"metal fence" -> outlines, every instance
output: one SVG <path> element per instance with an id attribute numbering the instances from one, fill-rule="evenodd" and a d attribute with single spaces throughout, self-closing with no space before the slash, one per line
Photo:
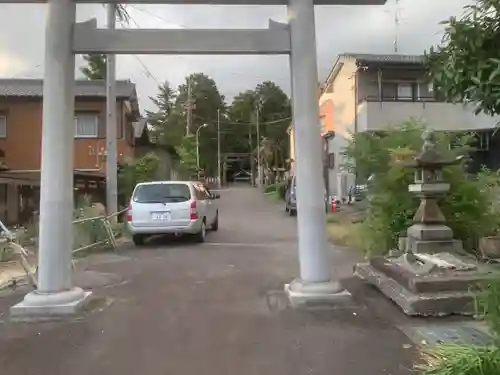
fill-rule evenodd
<path id="1" fill-rule="evenodd" d="M 106 216 L 105 215 L 78 219 L 73 221 L 73 230 L 74 236 L 72 252 L 73 256 L 80 254 L 79 253 L 97 248 L 109 247 L 116 252 L 117 246 L 116 239 L 117 233 L 114 229 L 114 223 L 117 223 L 117 218 L 127 210 L 122 211 Z M 37 279 L 36 275 L 38 267 L 34 273 L 28 261 L 28 252 L 19 242 L 19 236 L 10 230 L 0 220 L 0 245 L 11 249 L 18 259 L 26 274 L 29 283 L 35 288 L 37 287 Z"/>
<path id="2" fill-rule="evenodd" d="M 89 218 L 83 218 L 73 221 L 74 230 L 73 255 L 77 254 L 83 251 L 90 250 L 97 247 L 110 246 L 115 252 L 117 248 L 116 241 L 116 237 L 117 233 L 114 232 L 112 223 L 117 222 L 117 218 L 127 210 L 122 210 L 122 211 L 106 216 L 97 216 Z"/>

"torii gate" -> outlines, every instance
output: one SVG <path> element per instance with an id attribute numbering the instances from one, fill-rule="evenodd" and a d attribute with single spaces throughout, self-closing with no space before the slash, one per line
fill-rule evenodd
<path id="1" fill-rule="evenodd" d="M 327 238 L 325 222 L 321 140 L 317 133 L 319 117 L 317 94 L 318 79 L 315 32 L 314 5 L 383 5 L 387 0 L 0 0 L 0 3 L 47 3 L 42 143 L 38 290 L 28 293 L 22 302 L 11 308 L 11 314 L 20 318 L 41 318 L 74 314 L 87 302 L 91 294 L 73 285 L 71 264 L 73 199 L 73 127 L 67 125 L 73 122 L 75 54 L 101 53 L 110 54 L 290 54 L 290 61 L 297 179 L 298 225 L 300 277 L 284 287 L 293 305 L 313 300 L 334 300 L 347 294 L 338 283 L 332 280 L 327 254 Z M 269 23 L 269 29 L 255 30 L 176 30 L 154 29 L 149 30 L 97 29 L 95 22 L 75 23 L 76 3 L 195 4 L 240 5 L 287 5 L 290 24 Z"/>

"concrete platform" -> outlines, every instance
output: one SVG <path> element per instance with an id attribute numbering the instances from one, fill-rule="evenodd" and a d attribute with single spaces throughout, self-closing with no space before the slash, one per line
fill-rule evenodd
<path id="1" fill-rule="evenodd" d="M 90 301 L 92 292 L 84 291 L 79 288 L 75 288 L 66 292 L 54 294 L 41 294 L 36 291 L 28 293 L 22 301 L 10 308 L 10 319 L 17 322 L 22 321 L 35 322 L 57 320 L 76 316 L 81 313 L 83 309 Z"/>

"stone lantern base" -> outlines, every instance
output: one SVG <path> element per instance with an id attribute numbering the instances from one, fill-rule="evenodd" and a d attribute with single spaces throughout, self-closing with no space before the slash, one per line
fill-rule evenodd
<path id="1" fill-rule="evenodd" d="M 463 250 L 461 242 L 452 238 L 453 234 L 450 228 L 444 225 L 415 224 L 408 229 L 406 238 L 401 239 L 399 253 L 393 256 L 372 258 L 368 263 L 356 264 L 355 269 L 355 274 L 375 286 L 385 295 L 399 306 L 407 315 L 418 316 L 440 316 L 453 314 L 466 315 L 473 315 L 475 311 L 475 297 L 479 287 L 493 277 L 500 277 L 500 269 L 493 266 L 479 263 L 476 259 L 466 254 Z"/>
<path id="2" fill-rule="evenodd" d="M 355 274 L 375 286 L 388 298 L 397 304 L 405 314 L 412 316 L 442 316 L 454 314 L 463 315 L 471 315 L 475 314 L 474 301 L 478 287 L 481 283 L 487 281 L 491 276 L 489 270 L 431 272 L 427 274 L 420 274 L 410 270 L 401 264 L 401 260 L 380 257 L 371 259 L 368 263 L 355 265 Z"/>

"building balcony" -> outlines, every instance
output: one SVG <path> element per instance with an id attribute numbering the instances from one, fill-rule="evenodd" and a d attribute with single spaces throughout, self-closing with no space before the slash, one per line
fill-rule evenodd
<path id="1" fill-rule="evenodd" d="M 475 115 L 471 106 L 434 101 L 434 99 L 407 100 L 401 99 L 397 100 L 386 99 L 380 100 L 367 98 L 359 103 L 357 107 L 357 132 L 372 131 L 380 131 L 390 125 L 396 125 L 410 118 L 414 118 L 422 121 L 434 130 L 443 131 L 471 131 L 488 129 L 492 129 L 500 121 L 500 117 L 493 117 L 482 114 Z"/>

